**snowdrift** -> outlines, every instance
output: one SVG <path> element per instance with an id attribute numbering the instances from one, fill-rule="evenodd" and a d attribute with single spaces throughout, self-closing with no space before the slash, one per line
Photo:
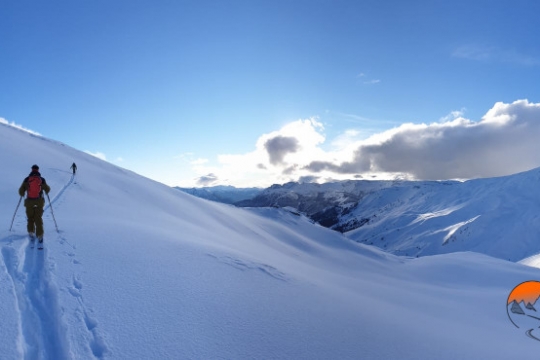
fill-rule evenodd
<path id="1" fill-rule="evenodd" d="M 414 259 L 394 256 L 372 247 L 358 244 L 335 232 L 313 224 L 305 218 L 277 209 L 241 209 L 196 198 L 105 162 L 65 145 L 0 123 L 0 164 L 4 172 L 0 180 L 0 217 L 6 224 L 0 234 L 0 354 L 7 359 L 457 359 L 537 357 L 540 343 L 524 335 L 526 329 L 516 329 L 508 319 L 505 306 L 509 292 L 520 282 L 540 277 L 540 270 L 474 253 L 458 253 Z M 12 233 L 7 230 L 18 200 L 17 188 L 35 162 L 52 189 L 50 197 L 60 232 L 55 231 L 50 207 L 45 214 L 45 250 L 32 249 L 26 236 L 24 210 L 19 208 Z M 74 178 L 68 168 L 75 161 L 79 171 Z"/>

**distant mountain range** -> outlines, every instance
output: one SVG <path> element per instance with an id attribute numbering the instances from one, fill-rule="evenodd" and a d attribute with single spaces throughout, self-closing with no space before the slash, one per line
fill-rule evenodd
<path id="1" fill-rule="evenodd" d="M 236 188 L 232 186 L 221 186 L 197 188 L 183 188 L 177 187 L 177 189 L 198 197 L 214 201 L 231 204 L 241 207 L 266 207 L 293 208 L 323 226 L 342 232 L 358 227 L 351 224 L 340 224 L 341 217 L 357 206 L 359 201 L 367 194 L 394 185 L 393 181 L 344 181 L 323 184 L 290 182 L 282 185 L 274 185 L 266 189 L 254 188 Z"/>
<path id="2" fill-rule="evenodd" d="M 355 241 L 377 246 L 395 254 L 415 257 L 460 251 L 474 251 L 513 261 L 517 261 L 540 252 L 540 169 L 534 169 L 526 172 L 504 177 L 472 180 L 463 182 L 453 181 L 344 181 L 321 184 L 307 183 L 288 183 L 281 185 L 274 185 L 266 189 L 238 189 L 231 187 L 206 188 L 188 191 L 193 195 L 242 207 L 268 207 L 293 208 L 321 225 L 343 233 Z"/>
<path id="3" fill-rule="evenodd" d="M 259 194 L 263 190 L 259 188 L 238 188 L 231 186 L 213 186 L 215 187 L 191 188 L 187 188 L 175 187 L 177 189 L 195 196 L 205 199 L 223 203 L 232 204 L 252 198 Z"/>
<path id="4" fill-rule="evenodd" d="M 321 184 L 311 183 L 298 183 L 292 182 L 281 185 L 274 185 L 264 190 L 254 197 L 234 204 L 241 207 L 291 207 L 323 226 L 342 232 L 357 228 L 358 224 L 341 221 L 352 211 L 357 208 L 360 202 L 366 195 L 394 185 L 392 181 L 344 181 Z"/>

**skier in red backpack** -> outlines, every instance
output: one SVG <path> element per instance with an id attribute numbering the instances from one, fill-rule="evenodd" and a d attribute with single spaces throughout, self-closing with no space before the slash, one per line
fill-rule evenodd
<path id="1" fill-rule="evenodd" d="M 19 195 L 23 197 L 26 191 L 27 197 L 24 202 L 28 222 L 27 223 L 27 229 L 31 240 L 35 240 L 36 235 L 40 243 L 42 243 L 44 232 L 42 216 L 44 211 L 45 200 L 43 196 L 43 190 L 48 194 L 50 192 L 50 188 L 40 173 L 38 165 L 33 165 L 32 170 L 28 177 L 25 178 L 19 189 Z"/>

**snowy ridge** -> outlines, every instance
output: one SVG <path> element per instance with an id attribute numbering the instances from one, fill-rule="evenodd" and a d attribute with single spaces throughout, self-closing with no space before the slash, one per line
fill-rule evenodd
<path id="1" fill-rule="evenodd" d="M 0 179 L 0 218 L 6 220 L 5 231 L 0 231 L 0 338 L 0 353 L 7 359 L 324 359 L 480 359 L 536 358 L 539 344 L 509 322 L 504 304 L 512 288 L 524 280 L 540 277 L 540 270 L 471 252 L 413 258 L 400 257 L 350 240 L 336 232 L 314 224 L 307 218 L 282 209 L 264 208 L 247 210 L 196 198 L 102 161 L 71 147 L 0 125 L 0 162 L 7 171 Z M 56 234 L 50 208 L 45 213 L 45 250 L 29 249 L 23 208 L 18 210 L 12 232 L 6 231 L 18 199 L 17 189 L 33 163 L 37 163 L 51 187 L 52 205 L 60 232 Z M 74 160 L 79 170 L 73 182 L 69 167 Z M 438 217 L 428 217 L 424 224 L 445 217 L 441 211 Z"/>

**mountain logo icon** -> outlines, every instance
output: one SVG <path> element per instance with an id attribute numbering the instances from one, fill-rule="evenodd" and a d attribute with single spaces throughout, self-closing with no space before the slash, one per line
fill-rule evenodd
<path id="1" fill-rule="evenodd" d="M 514 288 L 510 293 L 507 300 L 507 313 L 509 318 L 513 325 L 520 329 L 524 329 L 527 337 L 540 341 L 540 302 L 536 303 L 540 297 L 540 281 L 527 281 L 521 283 Z"/>

